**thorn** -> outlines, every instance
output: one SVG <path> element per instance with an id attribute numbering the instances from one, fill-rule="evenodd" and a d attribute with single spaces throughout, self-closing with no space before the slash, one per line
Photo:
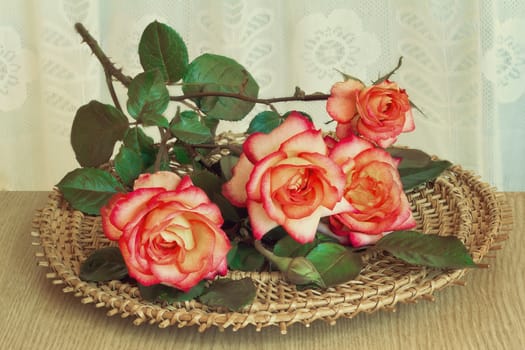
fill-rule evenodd
<path id="1" fill-rule="evenodd" d="M 480 268 L 485 269 L 489 268 L 491 266 L 488 264 L 476 264 L 476 267 Z"/>

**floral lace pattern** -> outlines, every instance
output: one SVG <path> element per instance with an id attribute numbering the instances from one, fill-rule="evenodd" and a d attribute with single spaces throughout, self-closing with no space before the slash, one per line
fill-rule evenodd
<path id="1" fill-rule="evenodd" d="M 494 44 L 486 53 L 484 57 L 484 72 L 486 77 L 496 85 L 498 100 L 503 103 L 509 103 L 516 100 L 525 93 L 525 84 L 523 83 L 525 79 L 525 38 L 522 31 L 525 30 L 525 20 L 512 19 L 502 24 L 498 31 Z"/>
<path id="2" fill-rule="evenodd" d="M 26 84 L 34 77 L 31 71 L 33 58 L 32 52 L 22 47 L 19 34 L 12 27 L 0 27 L 0 111 L 6 112 L 14 110 L 18 108 L 26 101 L 27 95 L 27 89 Z"/>
<path id="3" fill-rule="evenodd" d="M 304 17 L 296 26 L 296 32 L 294 44 L 292 51 L 298 53 L 295 68 L 296 76 L 308 76 L 300 82 L 303 89 L 314 90 L 325 89 L 336 79 L 340 79 L 340 72 L 366 72 L 369 65 L 373 66 L 380 54 L 380 45 L 376 35 L 367 31 L 361 18 L 353 11 L 349 9 L 340 9 L 332 11 L 329 15 L 317 13 Z"/>
<path id="4" fill-rule="evenodd" d="M 38 16 L 24 14 L 25 6 L 9 5 L 18 14 L 14 17 L 4 10 L 0 16 L 0 116 L 5 126 L 2 135 L 0 155 L 3 159 L 15 159 L 9 152 L 19 149 L 36 158 L 32 150 L 39 149 L 39 168 L 54 164 L 37 174 L 14 166 L 1 170 L 2 188 L 48 190 L 66 170 L 72 168 L 69 138 L 70 127 L 76 108 L 92 99 L 110 101 L 109 96 L 103 96 L 105 81 L 95 59 L 73 30 L 73 24 L 80 20 L 102 44 L 113 61 L 130 76 L 141 71 L 136 44 L 144 25 L 154 19 L 169 23 L 188 39 L 191 59 L 206 51 L 234 57 L 252 73 L 260 84 L 260 95 L 267 97 L 291 94 L 297 85 L 307 92 L 327 92 L 332 82 L 340 77 L 340 71 L 361 77 L 368 83 L 393 67 L 399 55 L 404 57 L 403 67 L 394 77 L 409 91 L 412 100 L 425 112 L 417 115 L 418 133 L 400 139 L 399 144 L 407 144 L 447 158 L 474 171 L 503 190 L 525 190 L 525 185 L 520 175 L 524 171 L 522 163 L 511 160 L 508 150 L 516 149 L 516 140 L 525 139 L 524 131 L 517 127 L 525 98 L 525 3 L 517 1 L 481 1 L 441 0 L 411 1 L 399 0 L 282 2 L 265 0 L 199 1 L 167 1 L 146 2 L 135 0 L 110 2 L 83 0 L 61 0 L 34 8 Z M 278 110 L 302 109 L 311 113 L 317 123 L 329 120 L 322 106 L 313 103 L 277 105 Z M 228 129 L 239 131 L 246 129 L 246 121 L 228 124 Z M 36 143 L 33 148 L 21 145 L 20 134 Z M 117 84 L 117 93 L 125 100 Z"/>

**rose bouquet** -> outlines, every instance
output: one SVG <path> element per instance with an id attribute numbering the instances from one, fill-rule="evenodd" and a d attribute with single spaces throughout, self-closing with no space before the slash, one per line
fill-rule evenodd
<path id="1" fill-rule="evenodd" d="M 416 224 L 405 191 L 432 181 L 450 166 L 449 162 L 435 159 L 418 150 L 392 147 L 400 133 L 414 130 L 413 104 L 404 90 L 390 78 L 401 65 L 368 86 L 357 78 L 342 73 L 342 81 L 334 84 L 329 94 L 306 94 L 298 88 L 291 97 L 258 98 L 258 84 L 244 67 L 230 58 L 206 53 L 189 62 L 186 46 L 178 34 L 166 24 L 153 22 L 143 31 L 138 51 L 144 71 L 132 78 L 117 69 L 81 24 L 75 27 L 103 66 L 113 105 L 92 101 L 78 109 L 72 126 L 71 143 L 81 167 L 67 174 L 56 186 L 72 207 L 89 215 L 100 215 L 104 235 L 116 244 L 94 251 L 82 264 L 79 277 L 92 283 L 125 278 L 136 283 L 143 298 L 151 301 L 172 302 L 194 299 L 211 306 L 223 306 L 235 311 L 251 303 L 257 289 L 251 278 L 231 279 L 223 277 L 230 271 L 280 271 L 285 279 L 299 288 L 324 289 L 356 278 L 363 267 L 363 256 L 383 252 L 408 263 L 442 269 L 476 267 L 459 238 L 414 231 Z M 308 114 L 298 111 L 280 112 L 275 105 L 288 101 L 326 101 L 327 120 L 337 123 L 334 131 L 317 128 Z M 256 104 L 266 105 L 269 109 L 254 116 L 246 133 L 216 133 L 220 120 L 237 121 L 247 116 Z M 126 111 L 122 107 L 113 84 L 115 78 L 127 88 Z M 146 131 L 157 128 L 159 139 L 156 143 Z M 173 117 L 168 117 L 167 109 L 170 104 L 178 106 Z M 168 86 L 182 90 L 178 95 L 170 94 Z"/>

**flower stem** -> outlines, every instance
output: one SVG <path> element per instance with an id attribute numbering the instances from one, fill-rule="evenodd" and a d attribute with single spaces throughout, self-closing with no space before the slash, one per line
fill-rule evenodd
<path id="1" fill-rule="evenodd" d="M 124 113 L 120 104 L 113 85 L 113 82 L 111 74 L 106 70 L 105 71 L 106 83 L 112 99 L 115 107 L 121 112 Z"/>
<path id="2" fill-rule="evenodd" d="M 329 94 L 317 93 L 307 95 L 305 94 L 295 94 L 291 96 L 271 98 L 257 98 L 245 95 L 241 93 L 232 93 L 216 91 L 209 91 L 205 92 L 199 92 L 175 96 L 170 96 L 170 100 L 175 101 L 182 102 L 189 99 L 213 96 L 218 97 L 230 97 L 245 101 L 250 102 L 268 105 L 273 110 L 275 110 L 271 103 L 297 101 L 315 101 L 326 100 L 330 96 Z M 126 87 L 131 83 L 132 79 L 130 76 L 123 74 L 121 69 L 117 69 L 100 47 L 98 43 L 81 23 L 76 23 L 75 28 L 82 38 L 84 42 L 88 45 L 103 67 L 106 73 L 114 77 Z"/>
<path id="3" fill-rule="evenodd" d="M 159 149 L 156 157 L 154 165 L 154 169 L 155 171 L 159 171 L 161 167 L 162 160 L 166 158 L 168 155 L 167 142 L 170 138 L 171 136 L 170 132 L 161 127 L 159 127 L 159 132 L 161 136 L 161 140 L 159 145 Z"/>
<path id="4" fill-rule="evenodd" d="M 230 97 L 249 102 L 271 105 L 273 103 L 283 102 L 300 101 L 314 101 L 327 100 L 330 96 L 329 94 L 317 93 L 301 96 L 290 96 L 271 98 L 257 98 L 236 93 L 232 93 L 216 91 L 208 91 L 204 92 L 199 92 L 181 95 L 179 96 L 170 96 L 170 100 L 175 101 L 180 101 L 188 99 L 206 97 L 212 96 L 219 97 Z"/>
<path id="5" fill-rule="evenodd" d="M 75 28 L 82 38 L 85 43 L 91 48 L 91 50 L 100 62 L 104 69 L 106 71 L 112 76 L 114 77 L 127 87 L 131 82 L 132 78 L 123 74 L 121 69 L 117 69 L 100 47 L 97 41 L 92 37 L 84 26 L 80 23 L 76 23 Z"/>

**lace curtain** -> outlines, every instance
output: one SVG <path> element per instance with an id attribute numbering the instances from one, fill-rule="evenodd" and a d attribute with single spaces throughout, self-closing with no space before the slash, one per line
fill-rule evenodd
<path id="1" fill-rule="evenodd" d="M 254 0 L 146 1 L 59 0 L 3 2 L 0 16 L 0 189 L 19 190 L 49 190 L 69 171 L 77 167 L 69 142 L 69 131 L 77 108 L 93 99 L 110 104 L 101 67 L 73 29 L 74 22 L 83 22 L 106 52 L 130 76 L 141 70 L 136 51 L 142 29 L 155 18 L 175 28 L 187 42 L 191 59 L 206 51 L 233 57 L 253 74 L 261 87 L 259 96 L 270 97 L 292 95 L 296 85 L 309 93 L 317 91 L 327 92 L 333 83 L 341 79 L 337 70 L 371 81 L 394 68 L 399 57 L 404 56 L 403 67 L 393 76 L 425 114 L 416 113 L 416 131 L 400 138 L 398 143 L 425 150 L 476 172 L 486 181 L 505 191 L 524 190 L 525 112 L 525 1 L 515 0 L 442 0 L 426 1 L 382 0 L 258 1 Z M 329 119 L 321 101 L 305 104 L 278 104 L 280 113 L 295 108 L 308 112 L 320 127 Z M 247 121 L 223 125 L 223 129 L 246 130 Z M 125 102 L 125 92 L 120 89 L 121 100 Z"/>

